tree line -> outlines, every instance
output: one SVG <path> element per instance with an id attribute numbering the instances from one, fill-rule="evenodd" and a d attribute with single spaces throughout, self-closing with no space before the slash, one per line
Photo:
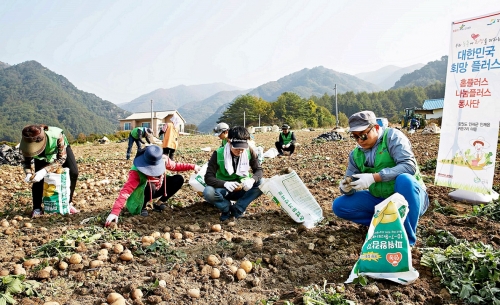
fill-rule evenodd
<path id="1" fill-rule="evenodd" d="M 444 97 L 445 83 L 439 81 L 425 87 L 412 86 L 371 93 L 350 91 L 335 95 L 312 96 L 308 98 L 303 98 L 293 92 L 284 92 L 274 101 L 266 101 L 261 98 L 248 94 L 237 97 L 228 107 L 216 122 L 225 122 L 232 126 L 259 126 L 289 124 L 295 129 L 307 127 L 321 127 L 325 128 L 337 126 L 348 127 L 348 117 L 354 113 L 364 110 L 371 110 L 379 117 L 386 117 L 391 123 L 399 122 L 404 114 L 404 108 L 422 107 L 424 100 L 442 98 Z M 338 112 L 338 122 L 336 116 Z"/>

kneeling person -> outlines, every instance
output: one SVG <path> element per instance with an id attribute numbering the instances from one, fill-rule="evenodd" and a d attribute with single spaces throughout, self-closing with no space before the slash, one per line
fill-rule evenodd
<path id="1" fill-rule="evenodd" d="M 224 221 L 231 217 L 240 218 L 246 210 L 247 206 L 254 200 L 259 197 L 262 193 L 258 187 L 263 174 L 261 166 L 258 160 L 257 153 L 249 147 L 248 142 L 250 135 L 246 128 L 239 126 L 235 126 L 229 130 L 228 137 L 228 145 L 219 148 L 214 152 L 209 161 L 207 171 L 204 178 L 207 185 L 203 193 L 205 200 L 215 206 L 222 212 L 219 220 Z M 235 205 L 231 205 L 231 201 L 236 201 Z"/>
<path id="2" fill-rule="evenodd" d="M 200 167 L 194 164 L 182 163 L 176 163 L 166 156 L 162 154 L 162 148 L 155 145 L 151 145 L 140 151 L 134 160 L 127 180 L 123 186 L 112 208 L 111 212 L 106 221 L 105 226 L 109 226 L 112 221 L 118 222 L 118 216 L 125 205 L 131 214 L 136 215 L 148 216 L 148 212 L 146 208 L 147 203 L 155 198 L 159 198 L 159 204 L 153 204 L 154 210 L 161 211 L 166 208 L 165 202 L 177 192 L 182 186 L 184 182 L 184 178 L 179 174 L 173 175 L 166 175 L 165 170 L 176 171 L 186 171 L 190 170 L 199 171 Z"/>

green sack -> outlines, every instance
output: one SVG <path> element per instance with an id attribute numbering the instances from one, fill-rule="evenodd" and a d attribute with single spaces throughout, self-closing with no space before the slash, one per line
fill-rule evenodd
<path id="1" fill-rule="evenodd" d="M 70 187 L 69 168 L 63 168 L 63 173 L 59 174 L 55 173 L 48 173 L 44 178 L 44 185 L 42 201 L 44 206 L 44 213 L 50 213 L 69 214 Z"/>
<path id="2" fill-rule="evenodd" d="M 404 221 L 409 211 L 408 204 L 404 197 L 398 193 L 395 193 L 377 205 L 375 207 L 375 212 L 364 243 L 361 252 L 359 259 L 354 266 L 346 283 L 350 283 L 360 275 L 393 281 L 402 284 L 409 284 L 413 282 L 418 278 L 419 274 L 417 270 L 413 268 L 412 264 L 411 249 L 406 232 L 404 228 Z"/>

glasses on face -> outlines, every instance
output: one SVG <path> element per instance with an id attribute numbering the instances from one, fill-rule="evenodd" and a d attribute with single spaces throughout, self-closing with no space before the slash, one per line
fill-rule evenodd
<path id="1" fill-rule="evenodd" d="M 365 133 L 360 135 L 357 135 L 351 134 L 351 138 L 357 141 L 358 140 L 364 141 L 367 140 L 368 136 L 368 135 L 371 131 L 373 129 L 374 125 L 372 125 L 370 129 Z"/>

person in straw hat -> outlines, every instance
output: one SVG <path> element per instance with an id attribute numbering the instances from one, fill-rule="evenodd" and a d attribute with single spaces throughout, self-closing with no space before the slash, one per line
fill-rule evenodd
<path id="1" fill-rule="evenodd" d="M 62 129 L 55 127 L 40 124 L 38 125 L 29 125 L 23 128 L 22 133 L 22 138 L 20 144 L 20 150 L 24 158 L 23 165 L 26 176 L 24 181 L 32 183 L 32 190 L 33 206 L 32 217 L 37 217 L 43 214 L 42 204 L 43 190 L 43 179 L 47 173 L 54 173 L 60 168 L 65 167 L 69 169 L 70 185 L 70 214 L 78 213 L 78 210 L 73 206 L 72 201 L 77 179 L 79 174 L 76 160 L 68 141 Z"/>
<path id="2" fill-rule="evenodd" d="M 158 202 L 153 204 L 154 210 L 162 212 L 166 207 L 165 203 L 170 198 L 181 188 L 184 182 L 184 177 L 178 174 L 174 175 L 166 175 L 165 170 L 176 171 L 184 171 L 193 170 L 197 173 L 201 169 L 198 165 L 186 163 L 176 163 L 166 156 L 162 154 L 162 148 L 156 145 L 151 145 L 138 152 L 134 160 L 127 179 L 120 192 L 105 223 L 106 227 L 110 225 L 113 221 L 118 222 L 119 214 L 125 205 L 129 212 L 134 215 L 148 216 L 149 214 L 146 208 L 148 202 L 155 198 L 159 198 Z"/>

